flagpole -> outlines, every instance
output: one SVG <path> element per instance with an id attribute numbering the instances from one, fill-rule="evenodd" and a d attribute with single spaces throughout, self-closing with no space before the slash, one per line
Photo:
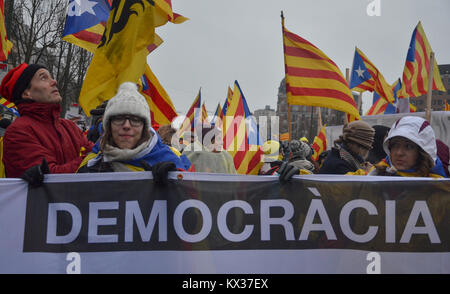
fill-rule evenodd
<path id="1" fill-rule="evenodd" d="M 321 109 L 322 108 L 318 107 L 318 133 L 319 133 L 322 127 L 322 120 L 321 113 Z"/>
<path id="2" fill-rule="evenodd" d="M 428 83 L 428 88 L 426 104 L 426 110 L 425 117 L 426 115 L 426 120 L 430 122 L 431 120 L 431 108 L 432 102 L 431 104 L 432 96 L 433 77 L 434 61 L 434 53 L 435 52 L 431 51 L 430 56 L 429 66 Z"/>
<path id="3" fill-rule="evenodd" d="M 359 92 L 358 107 L 358 112 L 361 116 L 362 115 L 361 111 L 362 99 L 362 92 Z"/>
<path id="4" fill-rule="evenodd" d="M 346 79 L 348 86 L 350 83 L 350 69 L 348 68 L 346 68 Z M 345 114 L 344 117 L 344 124 L 347 124 L 348 122 L 347 114 Z"/>
<path id="5" fill-rule="evenodd" d="M 291 126 L 291 111 L 289 103 L 287 97 L 288 90 L 287 89 L 287 82 L 286 63 L 285 49 L 284 38 L 284 15 L 282 10 L 281 13 L 281 19 L 282 29 L 283 47 L 283 53 L 285 68 L 285 75 L 286 95 L 288 111 L 288 128 L 289 140 L 291 140 L 292 127 Z"/>

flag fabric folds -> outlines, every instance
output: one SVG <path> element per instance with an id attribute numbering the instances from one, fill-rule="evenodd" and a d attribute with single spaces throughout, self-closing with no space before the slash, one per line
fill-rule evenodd
<path id="1" fill-rule="evenodd" d="M 319 156 L 323 151 L 327 150 L 327 142 L 325 130 L 326 126 L 326 123 L 321 129 L 318 135 L 315 137 L 312 145 L 313 153 L 312 157 L 314 161 L 318 161 Z"/>
<path id="2" fill-rule="evenodd" d="M 222 108 L 219 102 L 216 109 L 216 110 L 213 117 L 211 121 L 211 125 L 215 126 L 217 123 L 217 127 L 221 128 L 223 117 L 223 113 Z"/>
<path id="3" fill-rule="evenodd" d="M 369 91 L 371 92 L 376 91 L 378 95 L 385 99 L 390 103 L 394 103 L 395 99 L 390 85 L 386 82 L 383 76 L 380 72 L 366 56 L 357 48 L 355 48 L 355 53 L 353 61 L 350 84 L 350 89 L 360 92 Z"/>
<path id="4" fill-rule="evenodd" d="M 299 36 L 292 33 L 285 28 L 283 19 L 282 24 L 285 65 L 287 102 L 291 105 L 303 105 L 316 106 L 335 109 L 352 115 L 359 119 L 360 117 L 358 110 L 347 82 L 336 64 L 314 45 Z"/>
<path id="5" fill-rule="evenodd" d="M 194 132 L 195 127 L 200 124 L 202 123 L 201 120 L 201 88 L 186 114 L 186 116 L 184 120 L 180 126 L 178 130 L 178 135 L 180 138 L 183 134 L 183 133 L 187 131 Z"/>
<path id="6" fill-rule="evenodd" d="M 152 124 L 164 125 L 169 124 L 177 117 L 177 113 L 173 104 L 169 96 L 147 64 L 144 74 L 141 79 L 142 83 L 142 88 L 141 92 L 146 99 L 150 107 L 151 114 Z"/>
<path id="7" fill-rule="evenodd" d="M 250 112 L 244 96 L 237 81 L 235 81 L 233 96 L 228 107 L 226 115 L 223 122 L 223 135 L 224 149 L 228 151 L 233 157 L 235 167 L 238 174 L 246 174 L 257 175 L 263 163 L 261 159 L 263 153 L 260 147 L 259 131 L 255 121 Z"/>
<path id="8" fill-rule="evenodd" d="M 112 0 L 70 0 L 69 3 L 65 26 L 62 39 L 94 53 L 101 40 L 111 8 Z M 155 0 L 155 27 L 163 25 L 169 21 L 178 24 L 188 19 L 172 11 L 171 0 Z M 148 51 L 151 52 L 159 46 L 163 41 L 156 33 L 154 43 L 148 45 Z"/>
<path id="9" fill-rule="evenodd" d="M 120 84 L 124 82 L 130 82 L 137 83 L 144 73 L 147 60 L 148 51 L 147 47 L 154 42 L 155 37 L 154 16 L 154 5 L 146 1 L 142 2 L 143 5 L 134 3 L 133 1 L 113 1 L 111 10 L 102 40 L 94 54 L 93 58 L 87 72 L 81 91 L 79 101 L 83 109 L 86 114 L 104 101 L 108 100 L 114 96 Z M 132 9 L 136 13 L 130 13 Z"/>
<path id="10" fill-rule="evenodd" d="M 209 123 L 207 111 L 205 105 L 204 101 L 202 105 L 201 119 L 202 123 Z"/>
<path id="11" fill-rule="evenodd" d="M 0 105 L 11 112 L 16 116 L 20 116 L 20 115 L 15 104 L 2 97 L 0 97 Z"/>
<path id="12" fill-rule="evenodd" d="M 403 74 L 403 84 L 404 86 L 399 97 L 417 97 L 427 93 L 428 91 L 428 79 L 430 63 L 430 54 L 432 50 L 424 31 L 420 20 L 413 32 L 405 63 Z M 436 59 L 434 59 L 433 68 L 433 82 L 432 89 L 444 92 L 446 91 L 442 81 Z"/>
<path id="13" fill-rule="evenodd" d="M 62 39 L 70 43 L 74 44 L 91 52 L 94 52 L 101 40 L 109 15 L 112 0 L 69 0 L 68 8 L 64 30 L 62 35 Z"/>
<path id="14" fill-rule="evenodd" d="M 10 42 L 7 38 L 6 28 L 5 24 L 4 7 L 4 0 L 0 0 L 0 10 L 1 8 L 0 15 L 0 37 L 1 39 L 0 44 L 1 48 L 0 53 L 0 61 L 6 61 L 11 50 L 13 46 L 12 42 Z"/>

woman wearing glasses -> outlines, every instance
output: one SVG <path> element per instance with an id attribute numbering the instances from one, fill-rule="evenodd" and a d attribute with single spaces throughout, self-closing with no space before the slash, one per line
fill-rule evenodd
<path id="1" fill-rule="evenodd" d="M 166 184 L 168 171 L 183 170 L 185 166 L 179 158 L 171 151 L 167 145 L 163 144 L 156 132 L 151 126 L 150 110 L 148 104 L 145 99 L 138 91 L 136 84 L 127 82 L 120 86 L 116 95 L 108 103 L 106 107 L 103 119 L 103 128 L 104 133 L 100 141 L 99 150 L 88 155 L 81 164 L 78 173 L 93 172 L 114 172 L 137 171 L 152 170 L 155 182 Z"/>

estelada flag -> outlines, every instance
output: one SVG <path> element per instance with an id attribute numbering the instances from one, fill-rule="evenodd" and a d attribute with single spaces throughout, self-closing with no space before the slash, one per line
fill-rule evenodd
<path id="1" fill-rule="evenodd" d="M 391 86 L 387 83 L 380 71 L 375 66 L 363 53 L 362 51 L 355 47 L 355 52 L 352 69 L 351 76 L 350 85 L 350 89 L 360 92 L 368 91 L 372 92 L 376 91 L 380 97 L 386 100 L 391 103 L 395 103 L 395 100 Z"/>
<path id="2" fill-rule="evenodd" d="M 399 94 L 399 97 L 417 97 L 427 93 L 428 91 L 428 80 L 430 64 L 430 54 L 432 50 L 421 24 L 420 20 L 413 33 L 407 55 L 403 73 L 403 86 Z M 434 58 L 433 69 L 433 81 L 432 89 L 444 92 L 446 91 L 441 78 L 437 62 Z"/>
<path id="3" fill-rule="evenodd" d="M 233 159 L 236 170 L 238 174 L 248 174 L 257 175 L 263 163 L 261 159 L 263 154 L 259 144 L 261 143 L 258 127 L 252 117 L 245 98 L 237 81 L 235 81 L 233 96 L 229 105 L 226 116 L 224 116 L 223 127 L 223 135 L 224 149 L 229 152 Z"/>
<path id="4" fill-rule="evenodd" d="M 144 73 L 147 62 L 148 46 L 154 43 L 155 38 L 154 13 L 154 4 L 144 1 L 140 4 L 133 1 L 117 0 L 112 3 L 111 10 L 102 40 L 94 54 L 93 58 L 87 72 L 81 91 L 79 101 L 81 106 L 86 114 L 103 102 L 110 99 L 115 95 L 120 84 L 127 82 L 137 83 Z"/>

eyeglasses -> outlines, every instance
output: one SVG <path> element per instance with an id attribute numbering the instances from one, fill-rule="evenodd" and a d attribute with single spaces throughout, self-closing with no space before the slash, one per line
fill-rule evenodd
<path id="1" fill-rule="evenodd" d="M 143 125 L 145 123 L 144 122 L 140 117 L 127 115 L 119 115 L 111 118 L 111 123 L 115 125 L 116 126 L 123 126 L 127 120 L 129 121 L 131 126 L 134 127 L 139 127 Z"/>

